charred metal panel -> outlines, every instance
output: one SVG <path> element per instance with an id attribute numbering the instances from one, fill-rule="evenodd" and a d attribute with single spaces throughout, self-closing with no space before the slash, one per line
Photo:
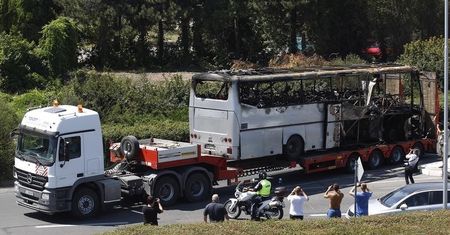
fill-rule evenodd
<path id="1" fill-rule="evenodd" d="M 422 87 L 425 114 L 424 112 L 425 125 L 425 129 L 428 133 L 428 137 L 435 137 L 436 131 L 435 125 L 433 122 L 434 118 L 439 112 L 439 102 L 438 95 L 439 91 L 438 86 L 438 82 L 436 78 L 436 73 L 432 72 L 422 72 L 420 75 L 421 89 Z"/>
<path id="2" fill-rule="evenodd" d="M 326 149 L 332 148 L 341 146 L 340 145 L 340 138 L 341 122 L 340 124 L 341 118 L 341 105 L 339 104 L 330 104 L 328 107 L 327 124 L 326 141 Z"/>

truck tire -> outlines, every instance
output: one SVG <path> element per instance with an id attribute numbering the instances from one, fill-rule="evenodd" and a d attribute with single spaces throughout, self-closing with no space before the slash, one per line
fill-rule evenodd
<path id="1" fill-rule="evenodd" d="M 154 196 L 160 199 L 161 204 L 164 206 L 170 206 L 176 203 L 177 200 L 180 194 L 180 188 L 178 182 L 172 177 L 168 176 L 164 176 L 162 177 L 157 179 L 155 187 L 155 191 Z"/>
<path id="2" fill-rule="evenodd" d="M 79 188 L 74 194 L 72 201 L 72 213 L 76 218 L 83 219 L 92 217 L 96 215 L 100 207 L 99 206 L 99 201 L 98 196 L 93 190 L 86 188 Z"/>
<path id="3" fill-rule="evenodd" d="M 296 161 L 300 159 L 304 151 L 304 142 L 302 138 L 298 135 L 292 135 L 288 140 L 283 150 L 284 154 L 286 155 L 288 159 L 292 161 Z"/>
<path id="4" fill-rule="evenodd" d="M 402 162 L 405 156 L 405 154 L 403 148 L 400 146 L 395 146 L 392 150 L 390 156 L 390 163 L 393 164 L 397 164 Z"/>
<path id="5" fill-rule="evenodd" d="M 211 185 L 210 181 L 204 174 L 200 173 L 194 173 L 190 175 L 186 181 L 184 195 L 188 202 L 196 202 L 205 200 L 211 193 Z"/>
<path id="6" fill-rule="evenodd" d="M 358 153 L 354 152 L 348 158 L 347 163 L 346 161 L 345 171 L 346 173 L 353 174 L 355 171 L 355 166 L 356 162 L 355 162 L 360 155 Z"/>
<path id="7" fill-rule="evenodd" d="M 375 149 L 370 153 L 368 163 L 368 167 L 371 169 L 376 169 L 380 167 L 383 163 L 384 159 L 384 155 L 383 154 L 379 149 Z"/>
<path id="8" fill-rule="evenodd" d="M 139 143 L 136 137 L 132 136 L 127 136 L 123 138 L 122 137 L 120 148 L 120 150 L 123 156 L 129 161 L 136 160 L 138 155 L 139 149 Z"/>

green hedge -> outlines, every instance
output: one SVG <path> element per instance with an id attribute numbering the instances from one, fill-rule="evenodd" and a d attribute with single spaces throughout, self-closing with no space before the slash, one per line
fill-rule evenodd
<path id="1" fill-rule="evenodd" d="M 12 177 L 12 167 L 14 163 L 14 144 L 10 137 L 10 133 L 17 125 L 19 121 L 17 116 L 13 108 L 6 101 L 11 99 L 7 96 L 1 95 L 0 98 L 0 118 L 1 122 L 0 129 L 0 180 L 11 179 Z"/>

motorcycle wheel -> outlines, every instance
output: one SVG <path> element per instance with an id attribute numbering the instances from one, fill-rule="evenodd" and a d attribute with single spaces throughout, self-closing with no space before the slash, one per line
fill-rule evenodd
<path id="1" fill-rule="evenodd" d="M 271 208 L 267 210 L 266 209 L 265 217 L 268 219 L 273 219 L 280 220 L 282 219 L 284 214 L 283 209 L 282 207 L 278 207 L 274 208 Z"/>
<path id="2" fill-rule="evenodd" d="M 234 209 L 234 210 L 230 211 L 232 210 L 230 208 L 232 203 L 231 200 L 227 200 L 229 201 L 225 202 L 224 206 L 226 211 L 228 215 L 231 219 L 236 219 L 240 216 L 241 212 L 241 208 L 237 205 Z"/>

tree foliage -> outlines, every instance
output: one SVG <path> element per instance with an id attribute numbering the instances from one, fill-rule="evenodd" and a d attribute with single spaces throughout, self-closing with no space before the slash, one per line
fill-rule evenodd
<path id="1" fill-rule="evenodd" d="M 77 67 L 79 32 L 75 22 L 71 19 L 66 17 L 59 17 L 43 27 L 42 36 L 39 45 L 39 54 L 48 66 L 51 76 L 56 77 L 60 77 Z"/>

